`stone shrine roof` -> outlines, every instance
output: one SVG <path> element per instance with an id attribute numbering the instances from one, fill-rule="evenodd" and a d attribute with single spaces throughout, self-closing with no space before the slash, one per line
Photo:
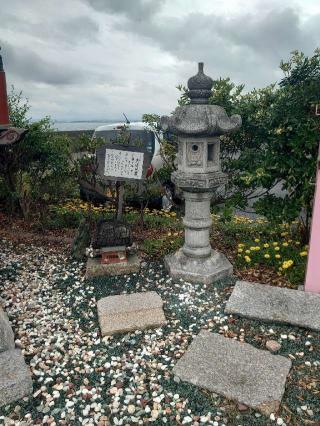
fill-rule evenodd
<path id="1" fill-rule="evenodd" d="M 240 115 L 234 115 L 229 118 L 224 108 L 217 105 L 191 104 L 177 107 L 171 116 L 165 116 L 161 117 L 161 128 L 165 131 L 169 131 L 175 134 L 182 135 L 209 136 L 220 135 L 232 132 L 240 128 L 242 121 Z"/>
<path id="2" fill-rule="evenodd" d="M 162 130 L 171 132 L 178 135 L 211 136 L 217 136 L 232 132 L 240 128 L 242 123 L 240 115 L 234 115 L 229 118 L 223 107 L 216 105 L 209 105 L 208 100 L 211 95 L 211 91 L 213 83 L 212 79 L 203 73 L 203 63 L 199 63 L 199 69 L 198 74 L 192 77 L 188 81 L 188 95 L 190 99 L 190 104 L 177 107 L 171 116 L 162 116 L 160 123 Z"/>

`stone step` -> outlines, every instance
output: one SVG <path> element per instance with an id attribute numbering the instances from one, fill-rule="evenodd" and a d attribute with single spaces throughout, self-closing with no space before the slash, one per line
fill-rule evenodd
<path id="1" fill-rule="evenodd" d="M 225 312 L 229 314 L 235 314 L 253 319 L 290 324 L 318 331 L 320 331 L 320 295 L 296 290 L 243 281 L 237 281 L 233 291 L 226 305 Z"/>
<path id="2" fill-rule="evenodd" d="M 16 349 L 8 350 L 0 354 L 0 407 L 6 405 L 24 397 L 32 393 L 32 386 L 31 373 L 29 368 L 26 364 L 23 356 L 20 350 Z"/>
<path id="3" fill-rule="evenodd" d="M 7 316 L 1 306 L 0 307 L 0 353 L 11 349 L 14 349 L 15 345 L 14 340 L 14 334 L 12 330 L 11 325 Z"/>
<path id="4" fill-rule="evenodd" d="M 163 302 L 160 296 L 154 291 L 147 292 L 110 296 L 100 299 L 97 304 L 99 322 L 102 336 L 110 335 L 116 333 L 133 331 L 138 329 L 142 329 L 161 326 L 167 324 L 162 307 Z"/>
<path id="5" fill-rule="evenodd" d="M 283 356 L 272 354 L 268 351 L 257 349 L 252 346 L 208 331 L 203 330 L 194 339 L 186 352 L 174 367 L 173 372 L 177 378 L 213 392 L 220 394 L 227 398 L 235 400 L 240 403 L 259 411 L 266 415 L 276 412 L 279 408 L 285 388 L 286 379 L 291 367 L 291 361 Z"/>

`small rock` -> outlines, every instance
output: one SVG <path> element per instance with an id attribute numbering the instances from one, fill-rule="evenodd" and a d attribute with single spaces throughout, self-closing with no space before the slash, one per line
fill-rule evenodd
<path id="1" fill-rule="evenodd" d="M 159 415 L 159 411 L 157 410 L 152 410 L 151 413 L 151 415 L 153 419 L 157 419 L 157 418 Z"/>
<path id="2" fill-rule="evenodd" d="M 133 414 L 135 411 L 135 406 L 132 404 L 131 403 L 128 407 L 128 412 L 129 414 Z"/>
<path id="3" fill-rule="evenodd" d="M 248 407 L 246 405 L 239 403 L 238 406 L 238 410 L 241 412 L 248 410 Z"/>
<path id="4" fill-rule="evenodd" d="M 277 352 L 281 348 L 281 344 L 278 342 L 274 340 L 268 340 L 266 343 L 266 347 L 269 351 L 273 352 Z"/>

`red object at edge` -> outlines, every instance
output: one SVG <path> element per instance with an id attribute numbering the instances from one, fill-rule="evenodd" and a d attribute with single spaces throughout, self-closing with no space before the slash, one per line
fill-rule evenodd
<path id="1" fill-rule="evenodd" d="M 101 264 L 105 264 L 120 263 L 126 262 L 128 261 L 127 257 L 123 259 L 123 258 L 121 259 L 118 252 L 107 252 L 109 253 L 104 252 L 101 256 Z"/>
<path id="2" fill-rule="evenodd" d="M 3 66 L 2 57 L 0 54 L 0 126 L 8 126 L 9 124 L 9 112 L 7 94 L 6 79 L 5 72 Z"/>

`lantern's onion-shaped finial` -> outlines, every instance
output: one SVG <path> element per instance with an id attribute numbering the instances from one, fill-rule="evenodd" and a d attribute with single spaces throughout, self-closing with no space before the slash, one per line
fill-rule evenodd
<path id="1" fill-rule="evenodd" d="M 213 80 L 208 76 L 204 74 L 203 69 L 204 65 L 201 61 L 198 65 L 198 72 L 195 76 L 191 77 L 188 81 L 188 90 L 187 94 L 191 101 L 191 104 L 208 104 L 208 100 L 211 95 L 211 91 L 213 84 Z"/>

